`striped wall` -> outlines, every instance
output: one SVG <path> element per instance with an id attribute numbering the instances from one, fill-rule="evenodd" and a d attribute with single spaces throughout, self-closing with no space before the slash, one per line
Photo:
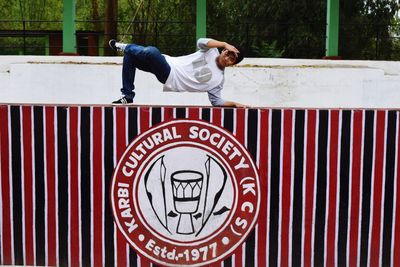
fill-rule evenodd
<path id="1" fill-rule="evenodd" d="M 248 148 L 259 168 L 262 191 L 262 203 L 258 223 L 246 242 L 230 257 L 216 266 L 400 266 L 400 200 L 396 199 L 400 192 L 400 157 L 399 112 L 394 110 L 293 110 L 148 107 L 58 106 L 15 106 L 1 105 L 0 113 L 0 263 L 4 265 L 117 266 L 156 266 L 135 253 L 127 244 L 114 223 L 110 206 L 109 187 L 114 167 L 127 146 L 133 138 L 153 125 L 176 118 L 202 119 L 229 130 Z"/>

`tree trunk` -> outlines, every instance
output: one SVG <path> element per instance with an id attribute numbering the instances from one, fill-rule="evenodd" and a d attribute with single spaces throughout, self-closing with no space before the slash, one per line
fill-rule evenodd
<path id="1" fill-rule="evenodd" d="M 107 0 L 106 13 L 105 19 L 104 40 L 104 48 L 105 55 L 113 55 L 116 53 L 109 47 L 108 43 L 110 39 L 117 39 L 117 18 L 118 0 Z"/>

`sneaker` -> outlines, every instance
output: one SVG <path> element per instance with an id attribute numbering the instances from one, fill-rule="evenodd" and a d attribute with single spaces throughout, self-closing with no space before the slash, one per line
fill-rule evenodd
<path id="1" fill-rule="evenodd" d="M 117 42 L 115 39 L 111 39 L 109 42 L 109 45 L 114 51 L 119 52 L 123 52 L 126 46 L 126 44 Z"/>
<path id="2" fill-rule="evenodd" d="M 132 98 L 128 98 L 124 96 L 122 97 L 121 98 L 117 100 L 112 102 L 112 104 L 117 105 L 131 104 L 133 103 L 133 99 Z"/>

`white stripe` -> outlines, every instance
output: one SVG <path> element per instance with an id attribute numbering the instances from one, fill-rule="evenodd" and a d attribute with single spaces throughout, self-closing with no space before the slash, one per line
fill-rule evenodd
<path id="1" fill-rule="evenodd" d="M 71 172 L 71 140 L 70 123 L 70 119 L 71 107 L 69 107 L 68 109 L 67 107 L 66 117 L 66 121 L 67 149 L 67 157 L 68 171 L 67 175 L 68 183 L 68 223 L 67 221 L 68 229 L 68 250 L 67 254 L 69 264 L 71 264 L 71 234 L 71 228 L 72 230 L 71 221 L 71 201 L 72 203 L 70 192 L 72 192 L 71 183 L 71 177 L 72 179 Z"/>
<path id="2" fill-rule="evenodd" d="M 261 137 L 261 109 L 258 109 L 257 112 L 257 144 L 258 144 L 256 148 L 256 162 L 258 169 L 259 171 L 260 169 L 260 151 L 261 141 L 260 143 Z M 258 243 L 259 245 L 259 238 L 260 240 L 259 233 L 260 235 L 259 231 L 258 222 L 257 224 L 255 234 L 255 266 L 258 266 L 258 254 L 260 253 Z M 265 177 L 260 177 L 260 180 L 264 178 Z M 260 187 L 260 195 L 262 190 Z M 265 253 L 263 250 L 261 253 Z"/>
<path id="3" fill-rule="evenodd" d="M 90 237 L 91 243 L 91 247 L 90 251 L 91 255 L 90 254 L 91 260 L 91 267 L 94 267 L 94 238 L 91 237 L 94 237 L 94 218 L 93 214 L 94 206 L 93 200 L 94 196 L 93 180 L 93 156 L 92 158 L 93 152 L 93 134 L 94 130 L 93 129 L 94 125 L 93 120 L 93 107 L 90 107 L 90 157 L 89 155 L 90 161 L 90 212 L 90 223 L 91 239 Z"/>
<path id="4" fill-rule="evenodd" d="M 78 219 L 79 225 L 79 266 L 82 266 L 82 222 L 81 213 L 82 215 L 81 208 L 82 204 L 81 195 L 82 190 L 81 189 L 81 178 L 82 180 L 81 173 L 81 165 L 80 167 L 81 161 L 81 132 L 78 130 L 81 129 L 81 107 L 79 107 L 78 110 L 78 119 L 77 121 L 78 125 L 77 129 L 78 129 L 77 135 L 78 139 L 78 211 L 79 221 Z"/>
<path id="5" fill-rule="evenodd" d="M 271 181 L 270 177 L 271 169 L 271 160 L 268 160 L 267 165 L 268 165 L 267 180 L 267 185 L 268 183 L 267 190 L 267 197 L 268 195 L 267 204 L 267 215 L 266 213 L 267 219 L 267 223 L 266 228 L 267 226 L 266 233 L 266 255 L 265 253 L 266 259 L 266 263 L 268 267 L 269 260 L 268 256 L 270 251 L 269 247 L 270 243 L 269 244 L 270 223 L 270 215 L 271 211 L 270 208 L 271 202 L 270 204 Z M 268 149 L 267 153 L 268 159 L 271 159 L 271 148 L 272 144 L 271 140 L 272 136 L 272 111 L 270 108 L 268 116 L 268 139 L 267 141 L 268 145 Z"/>
<path id="6" fill-rule="evenodd" d="M 141 129 L 140 125 L 142 124 L 140 124 L 141 118 L 141 109 L 143 108 L 138 107 L 137 110 L 137 134 L 139 135 L 141 133 Z M 174 113 L 175 115 L 175 111 L 174 109 Z"/>
<path id="7" fill-rule="evenodd" d="M 48 175 L 47 170 L 47 133 L 46 129 L 47 125 L 46 118 L 47 118 L 46 113 L 46 107 L 44 107 L 43 110 L 43 135 L 44 163 L 44 192 L 45 204 L 44 215 L 45 220 L 44 225 L 45 223 L 45 250 L 44 248 L 45 254 L 45 265 L 47 266 L 49 265 L 48 260 L 49 255 L 48 254 L 47 243 L 48 245 L 48 194 L 48 190 L 47 192 L 48 186 L 47 179 Z"/>
<path id="8" fill-rule="evenodd" d="M 349 181 L 349 192 L 348 209 L 347 211 L 348 219 L 346 237 L 346 262 L 347 266 L 349 266 L 350 256 L 350 244 L 351 234 L 350 230 L 351 224 L 351 212 L 353 204 L 352 199 L 352 195 L 353 181 L 355 177 L 353 177 L 353 164 L 354 158 L 353 160 L 354 155 L 353 151 L 354 141 L 353 134 L 354 136 L 354 127 L 353 127 L 355 119 L 354 116 L 355 116 L 354 111 L 351 111 L 350 140 L 350 147 L 349 168 L 349 178 L 351 178 Z M 340 189 L 341 184 L 339 181 L 339 186 L 338 186 Z M 337 224 L 339 225 L 339 220 L 337 220 Z M 342 136 L 340 132 L 340 140 Z M 338 200 L 339 198 L 340 200 L 340 194 L 339 196 Z"/>
<path id="9" fill-rule="evenodd" d="M 102 225 L 102 255 L 103 255 L 102 259 L 102 263 L 104 266 L 105 262 L 105 225 L 104 221 L 105 215 L 105 167 L 103 162 L 101 163 L 102 171 L 101 179 L 102 181 L 102 198 L 101 196 L 102 202 L 102 221 L 101 219 Z M 101 107 L 101 119 L 102 123 L 101 132 L 101 140 L 104 140 L 105 130 L 105 107 Z M 103 143 L 101 153 L 101 159 L 104 159 L 105 151 L 105 147 Z"/>
<path id="10" fill-rule="evenodd" d="M 279 160 L 280 164 L 279 171 L 279 175 L 280 179 L 279 184 L 279 195 L 280 197 L 278 205 L 279 216 L 278 227 L 277 254 L 278 260 L 277 258 L 278 266 L 281 266 L 282 259 L 281 261 L 282 253 L 281 249 L 282 231 L 282 195 L 283 179 L 282 181 L 283 173 L 283 145 L 285 136 L 284 133 L 284 127 L 285 115 L 284 110 L 280 110 L 281 114 L 280 129 L 281 134 L 280 143 L 280 151 Z"/>
<path id="11" fill-rule="evenodd" d="M 2 143 L 0 138 L 0 254 L 0 264 L 4 264 L 4 241 L 3 243 L 4 236 L 3 221 L 3 217 L 2 215 L 4 211 L 3 206 L 3 199 L 2 182 L 5 178 L 3 177 L 2 168 L 2 158 L 1 147 Z M 6 127 L 8 128 L 8 124 Z"/>
<path id="12" fill-rule="evenodd" d="M 309 140 L 308 139 L 308 111 L 305 111 L 304 122 L 304 137 L 303 160 L 303 171 L 302 192 L 302 216 L 301 247 L 301 263 L 304 263 L 304 253 L 305 231 L 305 220 L 306 212 L 305 214 L 306 208 L 306 182 L 307 178 L 306 173 L 307 175 L 307 149 Z"/>
<path id="13" fill-rule="evenodd" d="M 289 246 L 288 257 L 288 262 L 289 266 L 293 266 L 292 261 L 292 255 L 293 251 L 292 251 L 293 229 L 293 214 L 294 192 L 294 184 L 295 154 L 295 132 L 296 112 L 293 110 L 291 110 L 292 116 L 292 124 L 291 129 L 292 133 L 291 148 L 291 173 L 290 178 L 291 182 L 290 195 L 290 204 L 289 225 L 289 240 L 288 244 Z"/>
<path id="14" fill-rule="evenodd" d="M 21 148 L 20 146 L 21 166 L 20 164 L 21 170 L 21 189 L 20 187 L 21 193 L 21 205 L 22 211 L 21 209 L 22 221 L 21 219 L 22 225 L 22 246 L 23 262 L 25 266 L 26 264 L 26 234 L 25 215 L 25 196 L 24 192 L 25 192 L 24 188 L 25 182 L 25 161 L 24 140 L 24 134 L 23 121 L 24 119 L 23 110 L 22 106 L 19 107 L 20 115 L 20 140 Z"/>
<path id="15" fill-rule="evenodd" d="M 129 108 L 125 108 L 125 144 L 124 142 L 125 147 L 127 147 L 129 143 Z M 125 246 L 126 252 L 126 260 L 127 266 L 130 266 L 129 251 L 129 246 L 127 242 L 126 242 Z M 161 116 L 163 119 L 164 115 L 164 107 L 162 107 L 161 110 Z"/>
<path id="16" fill-rule="evenodd" d="M 245 254 L 246 250 L 245 248 L 246 246 L 246 242 L 243 242 L 242 246 L 241 244 L 242 256 L 242 266 L 246 266 L 246 252 Z"/>
<path id="17" fill-rule="evenodd" d="M 319 120 L 319 111 L 316 111 L 316 119 L 315 136 L 315 140 L 314 157 L 315 161 L 314 162 L 314 170 L 313 177 L 314 175 L 314 180 L 313 191 L 314 189 L 313 196 L 313 203 L 312 222 L 312 226 L 316 225 L 315 224 L 316 216 L 316 205 L 317 201 L 316 197 L 317 193 L 317 178 L 316 176 L 318 168 L 318 151 L 319 139 L 318 132 L 320 127 Z M 312 231 L 311 248 L 311 252 L 313 252 L 314 251 L 315 243 L 314 244 L 315 238 L 315 227 L 311 227 Z M 312 255 L 311 260 L 311 266 L 314 266 L 314 258 Z"/>
<path id="18" fill-rule="evenodd" d="M 30 107 L 31 111 L 31 145 L 32 165 L 32 197 L 31 201 L 32 205 L 32 230 L 33 250 L 33 263 L 36 263 L 36 214 L 35 210 L 36 204 L 36 200 L 35 196 L 36 188 L 35 179 L 36 181 L 35 172 L 35 153 L 34 147 L 35 149 L 34 128 L 34 111 L 32 106 Z"/>
<path id="19" fill-rule="evenodd" d="M 58 127 L 58 112 L 57 107 L 54 107 L 54 139 L 55 141 L 54 148 L 55 176 L 55 190 L 54 188 L 56 204 L 55 205 L 55 217 L 56 223 L 55 228 L 56 236 L 55 234 L 56 240 L 56 265 L 60 265 L 59 258 L 59 230 L 58 232 L 59 225 L 58 208 L 58 194 L 56 193 L 58 190 L 58 181 L 57 177 L 58 177 L 57 173 L 58 167 L 58 152 L 57 154 L 58 146 L 58 139 L 57 135 Z"/>
<path id="20" fill-rule="evenodd" d="M 165 107 L 161 107 L 161 119 L 163 123 L 165 120 Z M 126 125 L 128 125 L 127 123 Z"/>

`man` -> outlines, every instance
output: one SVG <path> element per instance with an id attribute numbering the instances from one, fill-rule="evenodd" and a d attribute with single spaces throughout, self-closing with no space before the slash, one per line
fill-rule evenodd
<path id="1" fill-rule="evenodd" d="M 239 47 L 237 48 L 230 44 L 212 39 L 206 38 L 200 38 L 197 43 L 199 50 L 195 53 L 179 57 L 172 57 L 161 54 L 157 48 L 152 46 L 145 47 L 134 44 L 119 43 L 114 40 L 110 40 L 109 45 L 116 51 L 124 51 L 122 75 L 123 84 L 121 90 L 123 97 L 113 102 L 113 104 L 127 104 L 132 103 L 135 95 L 134 88 L 135 72 L 137 68 L 144 71 L 153 73 L 163 85 L 164 91 L 187 92 L 207 92 L 210 101 L 213 106 L 240 107 L 245 107 L 244 105 L 231 101 L 224 100 L 221 96 L 224 80 L 224 71 L 225 67 L 231 66 L 240 62 L 243 58 L 243 50 Z M 218 48 L 223 48 L 220 54 Z"/>

